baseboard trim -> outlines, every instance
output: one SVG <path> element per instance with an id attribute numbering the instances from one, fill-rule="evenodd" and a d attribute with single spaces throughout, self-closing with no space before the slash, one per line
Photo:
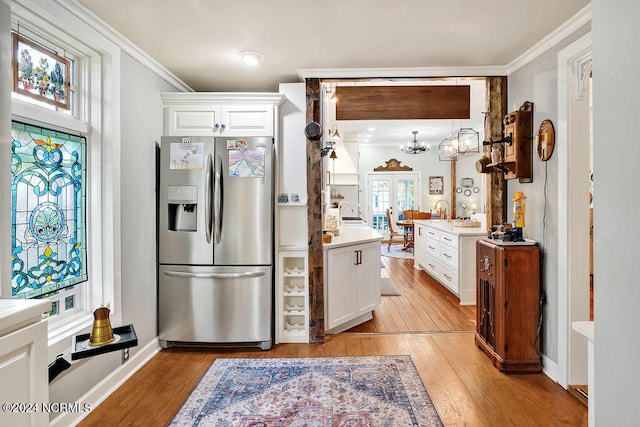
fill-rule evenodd
<path id="1" fill-rule="evenodd" d="M 158 338 L 157 337 L 143 347 L 125 363 L 115 370 L 94 387 L 77 400 L 79 402 L 90 404 L 93 410 L 124 383 L 128 379 L 160 351 Z M 50 422 L 49 426 L 65 426 L 76 425 L 91 413 L 75 413 L 71 412 L 61 414 Z"/>
<path id="2" fill-rule="evenodd" d="M 543 368 L 543 373 L 544 373 L 555 382 L 559 383 L 559 378 L 561 377 L 560 373 L 560 369 L 559 365 L 544 355 L 542 356 Z"/>

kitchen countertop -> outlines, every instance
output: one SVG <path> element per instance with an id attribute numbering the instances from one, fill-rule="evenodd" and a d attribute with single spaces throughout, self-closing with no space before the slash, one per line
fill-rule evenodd
<path id="1" fill-rule="evenodd" d="M 42 314 L 48 312 L 51 308 L 51 302 L 46 299 L 33 299 L 29 300 L 23 299 L 0 299 L 0 336 L 4 335 L 11 332 L 24 325 L 41 319 Z"/>
<path id="2" fill-rule="evenodd" d="M 355 225 L 343 225 L 340 230 L 340 234 L 337 236 L 333 236 L 331 243 L 323 243 L 323 248 L 324 250 L 357 244 L 379 241 L 383 238 L 383 235 L 369 226 Z"/>
<path id="3" fill-rule="evenodd" d="M 486 231 L 481 227 L 458 227 L 454 226 L 453 219 L 451 222 L 436 220 L 414 220 L 414 223 L 441 230 L 450 233 L 458 235 L 486 235 Z"/>

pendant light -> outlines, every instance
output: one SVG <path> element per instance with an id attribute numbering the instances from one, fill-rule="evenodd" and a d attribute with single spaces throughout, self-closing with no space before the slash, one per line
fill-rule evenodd
<path id="1" fill-rule="evenodd" d="M 401 147 L 401 151 L 408 154 L 419 154 L 424 152 L 428 152 L 431 146 L 428 144 L 421 143 L 417 141 L 417 135 L 418 131 L 412 131 L 413 136 L 413 140 L 409 142 Z"/>
<path id="2" fill-rule="evenodd" d="M 479 133 L 471 128 L 460 128 L 458 131 L 454 132 L 443 140 L 439 145 L 439 159 L 442 161 L 450 161 L 454 159 L 460 159 L 479 152 Z"/>

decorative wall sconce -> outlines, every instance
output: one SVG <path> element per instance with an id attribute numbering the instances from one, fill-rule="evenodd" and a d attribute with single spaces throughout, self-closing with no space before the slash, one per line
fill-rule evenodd
<path id="1" fill-rule="evenodd" d="M 340 134 L 339 133 L 338 128 L 336 124 L 333 124 L 330 130 L 329 131 L 329 136 L 333 138 L 341 138 Z"/>

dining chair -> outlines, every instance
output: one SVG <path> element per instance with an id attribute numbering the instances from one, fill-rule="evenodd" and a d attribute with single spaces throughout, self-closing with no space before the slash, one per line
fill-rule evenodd
<path id="1" fill-rule="evenodd" d="M 389 253 L 391 248 L 392 242 L 394 237 L 402 237 L 404 242 L 405 236 L 405 235 L 401 233 L 396 232 L 394 229 L 394 222 L 391 216 L 390 210 L 388 209 L 386 210 L 386 214 L 388 225 L 389 234 L 388 247 L 388 251 Z"/>

